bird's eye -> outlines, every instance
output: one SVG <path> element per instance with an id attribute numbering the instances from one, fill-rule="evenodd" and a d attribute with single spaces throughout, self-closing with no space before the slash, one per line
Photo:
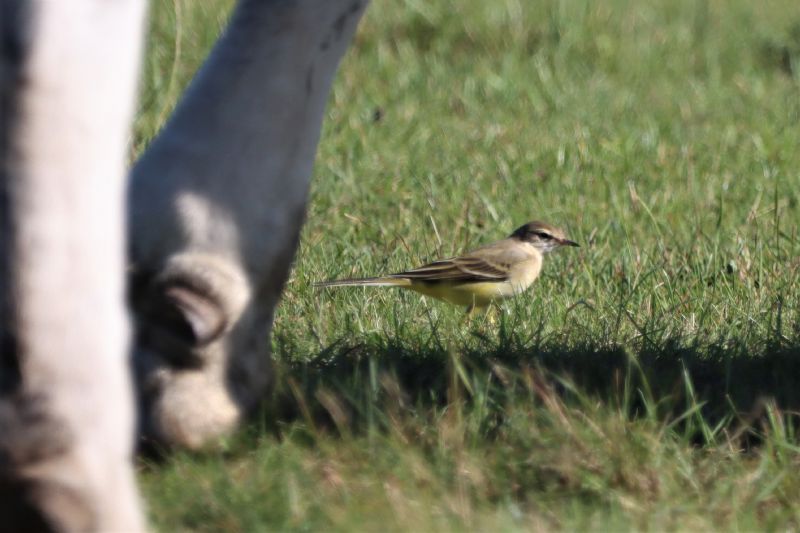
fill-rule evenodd
<path id="1" fill-rule="evenodd" d="M 547 233 L 543 232 L 537 232 L 536 235 L 542 239 L 545 240 L 551 240 L 552 238 L 552 236 Z"/>

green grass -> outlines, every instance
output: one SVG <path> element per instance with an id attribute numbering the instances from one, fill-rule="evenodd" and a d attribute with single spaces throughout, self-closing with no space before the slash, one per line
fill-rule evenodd
<path id="1" fill-rule="evenodd" d="M 160 464 L 142 463 L 140 479 L 158 530 L 278 530 L 777 529 L 800 529 L 800 424 L 800 5 L 794 0 L 746 1 L 419 1 L 372 4 L 337 79 L 324 125 L 302 244 L 276 320 L 273 343 L 279 374 L 277 389 L 259 416 L 216 453 L 172 456 Z M 461 310 L 409 294 L 376 289 L 314 290 L 312 281 L 395 271 L 502 237 L 534 217 L 562 226 L 583 247 L 550 255 L 532 291 L 502 306 L 497 326 L 481 320 L 465 324 Z M 229 1 L 193 4 L 175 0 L 155 4 L 133 152 L 138 153 L 161 124 L 226 18 Z"/>

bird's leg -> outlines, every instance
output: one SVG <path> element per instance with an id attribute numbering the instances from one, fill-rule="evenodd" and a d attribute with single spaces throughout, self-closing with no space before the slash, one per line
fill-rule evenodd
<path id="1" fill-rule="evenodd" d="M 495 305 L 489 305 L 484 308 L 486 316 L 488 321 L 491 326 L 496 326 L 496 316 L 499 311 L 497 311 L 498 307 Z"/>
<path id="2" fill-rule="evenodd" d="M 463 325 L 467 325 L 471 323 L 475 307 L 475 305 L 474 304 L 470 304 L 466 309 L 463 320 Z"/>
<path id="3" fill-rule="evenodd" d="M 490 305 L 478 305 L 474 303 L 467 307 L 465 318 L 465 322 L 470 322 L 481 314 L 484 318 L 484 323 L 488 321 L 489 325 L 494 326 L 495 322 L 494 313 L 492 313 Z"/>

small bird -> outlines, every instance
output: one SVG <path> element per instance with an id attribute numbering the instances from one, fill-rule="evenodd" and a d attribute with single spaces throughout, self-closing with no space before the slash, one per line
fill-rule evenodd
<path id="1" fill-rule="evenodd" d="M 438 260 L 414 269 L 380 277 L 334 280 L 315 283 L 314 287 L 363 286 L 383 286 L 404 288 L 457 305 L 466 306 L 468 315 L 475 310 L 483 310 L 494 301 L 509 298 L 525 291 L 537 279 L 542 267 L 543 255 L 561 246 L 579 246 L 576 242 L 566 239 L 563 231 L 544 222 L 532 221 L 518 228 L 507 238 L 478 248 L 458 257 Z"/>

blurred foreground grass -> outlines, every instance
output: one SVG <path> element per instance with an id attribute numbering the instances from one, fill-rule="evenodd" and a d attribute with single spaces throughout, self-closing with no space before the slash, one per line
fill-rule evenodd
<path id="1" fill-rule="evenodd" d="M 224 452 L 173 456 L 161 464 L 141 463 L 141 480 L 158 529 L 249 531 L 269 529 L 337 530 L 694 529 L 800 529 L 800 443 L 796 434 L 800 401 L 800 4 L 793 0 L 735 1 L 416 1 L 372 4 L 338 76 L 319 149 L 308 219 L 297 260 L 276 320 L 273 342 L 279 373 L 277 390 L 254 422 L 230 440 Z M 504 305 L 498 325 L 463 321 L 462 311 L 406 293 L 364 289 L 316 292 L 312 281 L 395 271 L 501 237 L 533 217 L 561 225 L 583 247 L 548 256 L 543 275 L 530 293 Z M 134 152 L 141 151 L 166 116 L 227 17 L 230 1 L 196 3 L 174 0 L 154 3 Z"/>

